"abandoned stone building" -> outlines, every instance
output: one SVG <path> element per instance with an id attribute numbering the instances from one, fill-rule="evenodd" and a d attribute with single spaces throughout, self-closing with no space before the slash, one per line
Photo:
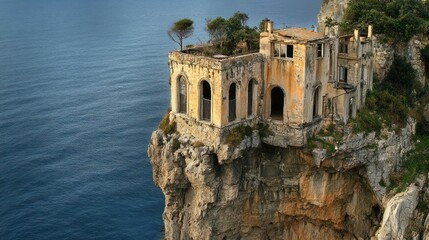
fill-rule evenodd
<path id="1" fill-rule="evenodd" d="M 325 124 L 332 122 L 344 124 L 356 115 L 356 111 L 364 105 L 366 92 L 372 87 L 373 57 L 372 26 L 369 26 L 365 34 L 357 27 L 353 34 L 340 36 L 336 27 L 327 28 L 323 33 L 301 28 L 290 28 L 279 30 L 274 30 L 272 21 L 266 20 L 265 31 L 260 34 L 260 52 L 233 56 L 216 55 L 212 56 L 204 56 L 196 51 L 170 52 L 169 58 L 171 89 L 171 116 L 176 122 L 178 131 L 191 134 L 198 138 L 210 140 L 214 143 L 220 143 L 224 134 L 234 127 L 240 124 L 254 125 L 261 122 L 267 125 L 273 134 L 263 139 L 266 143 L 277 146 L 301 146 Z"/>

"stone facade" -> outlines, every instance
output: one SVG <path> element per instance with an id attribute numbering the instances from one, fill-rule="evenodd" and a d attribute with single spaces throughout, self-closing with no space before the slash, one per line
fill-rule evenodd
<path id="1" fill-rule="evenodd" d="M 269 125 L 272 135 L 264 139 L 266 143 L 278 146 L 303 146 L 309 137 L 319 130 L 326 120 L 344 123 L 356 114 L 356 110 L 363 105 L 366 91 L 372 87 L 372 28 L 370 27 L 368 35 L 362 35 L 359 28 L 350 36 L 338 36 L 338 31 L 329 31 L 321 33 L 301 28 L 292 28 L 273 31 L 273 22 L 266 20 L 265 29 L 260 35 L 260 52 L 256 53 L 228 57 L 223 55 L 203 56 L 197 47 L 180 52 L 173 52 L 169 54 L 172 116 L 175 120 L 181 118 L 189 124 L 179 124 L 177 130 L 183 133 L 190 133 L 201 139 L 210 139 L 219 144 L 225 132 L 233 126 L 238 124 L 261 123 Z M 192 122 L 198 125 L 206 125 L 216 129 L 209 134 L 206 130 L 193 131 L 189 125 Z"/>

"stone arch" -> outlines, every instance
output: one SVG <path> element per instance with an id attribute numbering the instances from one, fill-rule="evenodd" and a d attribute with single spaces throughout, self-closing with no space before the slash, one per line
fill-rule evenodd
<path id="1" fill-rule="evenodd" d="M 278 86 L 275 86 L 271 88 L 270 93 L 270 101 L 271 105 L 270 110 L 270 117 L 275 120 L 283 120 L 284 118 L 285 95 L 285 93 L 282 88 Z"/>
<path id="2" fill-rule="evenodd" d="M 229 112 L 228 119 L 230 122 L 235 120 L 236 118 L 237 99 L 237 85 L 234 81 L 230 86 L 229 88 L 228 95 L 228 104 Z"/>
<path id="3" fill-rule="evenodd" d="M 210 83 L 206 80 L 202 80 L 200 83 L 200 119 L 206 121 L 211 121 L 212 101 L 212 92 Z"/>
<path id="4" fill-rule="evenodd" d="M 188 85 L 186 79 L 183 75 L 179 75 L 177 79 L 177 112 L 186 114 L 187 113 L 188 93 Z"/>

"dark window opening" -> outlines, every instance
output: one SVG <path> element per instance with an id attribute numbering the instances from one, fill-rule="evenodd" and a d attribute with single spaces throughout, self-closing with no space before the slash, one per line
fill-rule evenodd
<path id="1" fill-rule="evenodd" d="M 284 94 L 282 89 L 278 87 L 276 87 L 271 90 L 271 118 L 277 120 L 283 120 L 284 102 Z"/>
<path id="2" fill-rule="evenodd" d="M 250 80 L 248 87 L 248 99 L 247 112 L 248 116 L 254 115 L 253 114 L 253 110 L 254 88 L 254 79 Z"/>
<path id="3" fill-rule="evenodd" d="M 202 120 L 211 121 L 211 100 L 212 98 L 211 93 L 211 89 L 210 85 L 207 81 L 203 81 L 201 84 L 202 89 L 201 108 L 201 118 Z"/>
<path id="4" fill-rule="evenodd" d="M 293 58 L 294 54 L 293 56 L 294 46 L 292 45 L 287 45 L 287 58 Z"/>
<path id="5" fill-rule="evenodd" d="M 340 43 L 340 47 L 339 52 L 342 53 L 348 53 L 348 43 L 346 42 L 342 42 L 344 43 Z"/>
<path id="6" fill-rule="evenodd" d="M 232 121 L 236 119 L 236 84 L 234 83 L 232 83 L 229 89 L 229 121 Z"/>
<path id="7" fill-rule="evenodd" d="M 178 103 L 179 113 L 187 113 L 187 88 L 185 80 L 181 75 L 179 78 L 178 86 L 179 90 L 179 99 L 178 97 L 179 102 Z"/>
<path id="8" fill-rule="evenodd" d="M 365 80 L 365 65 L 362 65 L 361 72 L 361 80 Z"/>
<path id="9" fill-rule="evenodd" d="M 354 99 L 353 97 L 349 99 L 349 114 L 348 112 L 349 118 L 353 118 L 354 117 L 353 113 L 354 107 Z"/>
<path id="10" fill-rule="evenodd" d="M 343 82 L 347 82 L 348 69 L 345 67 L 340 66 L 339 69 L 339 80 Z"/>
<path id="11" fill-rule="evenodd" d="M 320 87 L 319 87 L 315 90 L 314 94 L 313 103 L 313 118 L 317 117 L 318 115 L 319 117 L 319 103 L 320 99 L 319 101 L 320 95 Z"/>
<path id="12" fill-rule="evenodd" d="M 323 57 L 323 44 L 318 44 L 317 47 L 317 57 Z"/>

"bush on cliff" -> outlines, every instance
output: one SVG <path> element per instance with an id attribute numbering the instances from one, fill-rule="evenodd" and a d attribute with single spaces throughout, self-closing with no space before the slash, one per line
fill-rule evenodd
<path id="1" fill-rule="evenodd" d="M 351 0 L 348 4 L 341 27 L 343 31 L 349 32 L 357 25 L 365 28 L 369 24 L 373 24 L 376 31 L 382 37 L 381 40 L 392 43 L 401 43 L 408 42 L 414 35 L 423 33 L 427 35 L 429 27 L 429 5 L 428 1 L 414 0 Z"/>
<path id="2" fill-rule="evenodd" d="M 235 146 L 236 146 L 241 143 L 242 140 L 247 136 L 251 136 L 252 134 L 252 129 L 248 126 L 241 125 L 239 126 L 238 126 L 229 131 L 225 138 L 225 143 L 228 144 Z"/>
<path id="3" fill-rule="evenodd" d="M 176 123 L 174 122 L 170 122 L 169 116 L 170 114 L 170 110 L 165 113 L 165 114 L 159 125 L 159 129 L 163 130 L 163 131 L 166 135 L 171 134 L 175 132 L 176 132 Z"/>

